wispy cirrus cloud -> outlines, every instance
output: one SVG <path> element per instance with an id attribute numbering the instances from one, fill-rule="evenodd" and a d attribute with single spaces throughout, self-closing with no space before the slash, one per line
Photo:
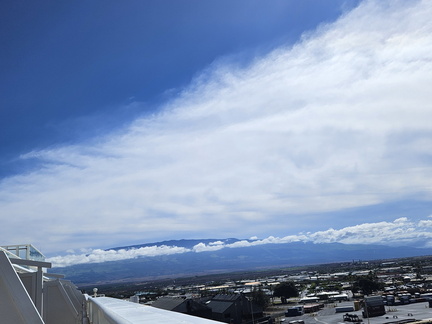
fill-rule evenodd
<path id="1" fill-rule="evenodd" d="M 304 36 L 295 46 L 278 49 L 244 68 L 221 63 L 211 68 L 180 95 L 163 106 L 158 113 L 138 119 L 127 128 L 83 143 L 47 149 L 23 155 L 22 159 L 33 159 L 39 167 L 31 172 L 3 179 L 0 184 L 0 213 L 6 215 L 3 226 L 20 230 L 2 233 L 3 241 L 30 241 L 47 251 L 94 246 L 107 246 L 173 236 L 212 236 L 216 233 L 232 236 L 270 235 L 276 231 L 296 232 L 303 220 L 290 215 L 309 215 L 312 223 L 322 223 L 324 228 L 331 227 L 321 213 L 400 200 L 410 196 L 431 201 L 432 155 L 432 93 L 429 88 L 432 83 L 432 4 L 427 1 L 364 1 L 361 5 L 334 22 Z M 315 232 L 316 241 L 337 237 L 342 241 L 347 232 L 329 231 Z"/>
<path id="2" fill-rule="evenodd" d="M 271 236 L 263 239 L 246 240 L 242 240 L 232 243 L 225 243 L 222 241 L 216 241 L 206 244 L 201 242 L 191 248 L 187 248 L 176 246 L 158 245 L 127 249 L 105 250 L 97 249 L 87 251 L 81 254 L 71 254 L 49 258 L 48 261 L 53 263 L 54 267 L 62 267 L 76 264 L 95 263 L 110 261 L 114 261 L 137 258 L 186 253 L 196 253 L 216 251 L 228 248 L 245 248 L 253 246 L 272 244 L 280 244 L 296 242 L 310 242 L 318 244 L 327 243 L 364 244 L 378 244 L 396 246 L 415 244 L 425 247 L 431 247 L 430 241 L 432 238 L 431 223 L 430 219 L 422 220 L 415 222 L 406 218 L 400 218 L 390 222 L 366 223 L 339 229 L 330 229 L 323 231 L 278 237 Z"/>

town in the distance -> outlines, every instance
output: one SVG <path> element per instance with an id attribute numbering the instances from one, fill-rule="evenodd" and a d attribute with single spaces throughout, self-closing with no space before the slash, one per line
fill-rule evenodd
<path id="1" fill-rule="evenodd" d="M 254 270 L 208 272 L 202 275 L 187 273 L 180 275 L 144 279 L 131 276 L 120 280 L 109 280 L 108 274 L 98 273 L 99 280 L 91 283 L 77 285 L 62 274 L 48 271 L 52 265 L 39 250 L 30 244 L 0 246 L 0 313 L 5 323 L 72 324 L 178 323 L 191 324 L 229 323 L 236 324 L 280 323 L 301 324 L 327 324 L 354 323 L 381 324 L 432 323 L 432 255 L 366 260 L 354 259 L 350 261 L 279 267 L 262 267 Z M 125 271 L 129 265 L 125 260 L 119 263 L 107 262 L 98 265 L 109 271 Z M 152 258 L 141 258 L 140 262 L 154 263 Z"/>
<path id="2" fill-rule="evenodd" d="M 432 257 L 426 256 L 384 260 L 355 260 L 348 262 L 246 272 L 239 272 L 179 278 L 171 278 L 147 282 L 119 283 L 98 286 L 98 295 L 103 295 L 130 300 L 163 309 L 211 319 L 227 323 L 323 323 L 327 324 L 338 323 L 404 323 L 420 321 L 432 322 L 432 264 Z M 93 286 L 81 287 L 91 293 Z"/>

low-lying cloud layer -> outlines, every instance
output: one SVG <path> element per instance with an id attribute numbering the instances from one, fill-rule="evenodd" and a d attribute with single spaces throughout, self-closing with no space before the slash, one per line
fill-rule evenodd
<path id="1" fill-rule="evenodd" d="M 99 249 L 87 251 L 82 254 L 73 254 L 62 256 L 53 257 L 48 259 L 56 267 L 70 266 L 75 264 L 92 263 L 130 259 L 141 257 L 148 257 L 193 252 L 197 253 L 221 250 L 225 248 L 241 248 L 260 245 L 271 244 L 279 244 L 295 242 L 329 243 L 364 244 L 404 245 L 421 242 L 424 247 L 432 247 L 432 219 L 427 219 L 414 222 L 406 218 L 400 218 L 390 222 L 367 223 L 355 226 L 343 228 L 338 230 L 332 229 L 311 233 L 307 233 L 282 237 L 275 237 L 271 236 L 264 239 L 243 240 L 228 244 L 221 241 L 212 242 L 208 244 L 202 243 L 198 243 L 191 249 L 177 246 L 157 245 L 137 248 L 114 250 L 103 250 Z"/>
<path id="2" fill-rule="evenodd" d="M 361 5 L 335 22 L 305 36 L 293 47 L 280 48 L 245 68 L 220 63 L 201 76 L 179 96 L 162 107 L 159 113 L 139 119 L 122 131 L 78 144 L 32 152 L 21 158 L 35 161 L 39 168 L 27 173 L 4 179 L 0 182 L 0 212 L 2 216 L 2 242 L 31 242 L 47 252 L 95 246 L 113 246 L 132 242 L 160 240 L 170 237 L 246 237 L 299 232 L 306 219 L 311 226 L 332 227 L 336 220 L 321 216 L 329 212 L 413 198 L 431 201 L 432 157 L 432 1 L 364 1 Z M 338 241 L 350 243 L 347 232 L 330 230 L 303 235 L 316 243 L 338 237 Z M 366 234 L 374 231 L 365 224 L 358 227 Z M 119 253 L 100 252 L 103 257 L 108 253 L 114 258 Z M 88 258 L 98 259 L 99 255 L 92 253 Z"/>

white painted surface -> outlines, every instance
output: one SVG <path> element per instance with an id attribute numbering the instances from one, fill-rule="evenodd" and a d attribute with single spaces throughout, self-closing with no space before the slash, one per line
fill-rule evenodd
<path id="1" fill-rule="evenodd" d="M 96 298 L 88 298 L 89 306 L 89 315 L 91 323 L 100 324 L 149 324 L 147 323 L 170 324 L 174 323 L 181 324 L 215 324 L 220 322 L 170 311 L 164 310 L 149 306 L 133 303 L 127 301 L 106 297 L 100 297 Z"/>
<path id="2" fill-rule="evenodd" d="M 5 253 L 0 250 L 0 305 L 1 323 L 26 324 L 43 324 L 43 321 L 25 288 L 22 283 Z"/>

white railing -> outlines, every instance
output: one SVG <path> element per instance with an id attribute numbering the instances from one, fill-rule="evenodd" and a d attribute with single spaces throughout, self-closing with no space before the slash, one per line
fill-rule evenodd
<path id="1" fill-rule="evenodd" d="M 71 282 L 58 278 L 59 276 L 50 274 L 49 277 L 58 277 L 54 280 L 48 280 L 44 274 L 41 268 L 50 268 L 51 264 L 46 262 L 9 258 L 6 251 L 0 250 L 0 307 L 1 323 L 28 324 L 87 324 L 89 319 L 91 324 L 147 324 L 154 323 L 163 324 L 167 323 L 192 324 L 215 324 L 219 322 L 144 305 L 107 297 L 92 297 L 82 295 Z M 37 269 L 30 269 L 25 267 L 33 267 Z"/>
<path id="2" fill-rule="evenodd" d="M 85 298 L 76 288 L 72 283 L 66 280 L 60 280 L 61 275 L 47 274 L 43 274 L 43 268 L 50 268 L 52 264 L 45 262 L 17 258 L 0 249 L 0 311 L 1 323 L 27 324 L 78 324 L 85 323 L 86 318 L 85 307 Z M 48 279 L 53 277 L 57 279 L 51 280 Z"/>
<path id="3" fill-rule="evenodd" d="M 0 251 L 0 306 L 1 322 L 7 323 L 22 324 L 30 323 L 35 324 L 42 324 L 44 323 L 39 313 L 21 281 L 6 254 L 2 251 Z"/>
<path id="4" fill-rule="evenodd" d="M 169 324 L 175 323 L 184 324 L 212 324 L 221 323 L 215 321 L 171 311 L 164 310 L 153 307 L 107 297 L 99 297 L 93 298 L 89 297 L 87 309 L 88 311 L 88 316 L 91 324 L 150 324 L 148 323 Z"/>

